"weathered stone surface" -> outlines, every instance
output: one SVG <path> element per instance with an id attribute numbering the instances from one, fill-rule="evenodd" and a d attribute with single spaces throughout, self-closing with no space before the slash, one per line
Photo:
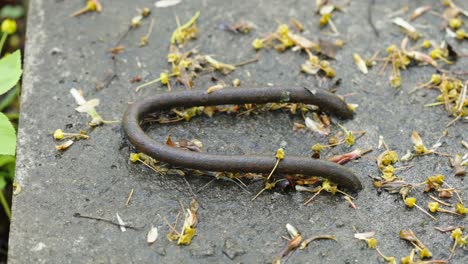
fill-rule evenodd
<path id="1" fill-rule="evenodd" d="M 223 249 L 223 253 L 227 256 L 232 260 L 238 256 L 245 254 L 245 250 L 239 245 L 237 241 L 236 241 L 231 238 L 229 238 L 225 240 L 225 241 Z"/>
<path id="2" fill-rule="evenodd" d="M 128 102 L 156 93 L 166 92 L 164 88 L 149 87 L 136 94 L 129 80 L 137 74 L 149 81 L 169 66 L 166 62 L 170 36 L 176 25 L 175 13 L 183 22 L 200 9 L 202 14 L 199 20 L 200 38 L 187 44 L 226 62 L 239 62 L 256 56 L 250 45 L 254 38 L 275 30 L 278 21 L 287 22 L 293 16 L 304 23 L 308 31 L 305 35 L 315 39 L 319 36 L 318 18 L 314 13 L 314 1 L 305 0 L 237 1 L 186 1 L 172 8 L 154 10 L 155 27 L 147 47 L 138 48 L 138 39 L 146 33 L 147 24 L 129 34 L 123 43 L 127 49 L 116 58 L 116 77 L 108 87 L 97 91 L 95 86 L 113 66 L 108 50 L 126 28 L 137 7 L 152 6 L 154 1 L 103 1 L 104 9 L 101 14 L 90 14 L 71 19 L 70 14 L 82 6 L 84 1 L 53 1 L 31 0 L 19 136 L 17 180 L 24 190 L 14 198 L 9 257 L 10 263 L 231 263 L 230 254 L 223 253 L 223 246 L 227 238 L 235 238 L 245 251 L 233 260 L 244 263 L 270 262 L 284 246 L 285 224 L 290 222 L 305 235 L 335 234 L 339 241 L 315 241 L 305 250 L 292 255 L 289 260 L 296 263 L 375 263 L 378 257 L 375 251 L 364 248 L 363 242 L 353 238 L 354 231 L 376 231 L 382 252 L 399 258 L 408 254 L 412 247 L 398 238 L 398 230 L 410 228 L 431 248 L 435 259 L 446 258 L 451 241 L 449 235 L 435 231 L 434 226 L 465 225 L 465 219 L 441 214 L 437 223 L 417 210 L 406 210 L 399 199 L 386 193 L 378 195 L 367 175 L 378 175 L 374 159 L 380 151 L 374 151 L 369 157 L 348 165 L 362 180 L 364 188 L 355 201 L 360 209 L 354 210 L 339 196 L 320 195 L 309 207 L 301 204 L 309 195 L 302 193 L 263 195 L 252 203 L 252 196 L 230 182 L 217 181 L 197 196 L 201 206 L 197 234 L 192 245 L 180 247 L 164 239 L 168 230 L 161 217 L 166 215 L 172 222 L 180 209 L 179 200 L 187 205 L 191 197 L 182 178 L 156 175 L 145 167 L 128 163 L 128 156 L 132 149 L 125 140 L 120 125 L 108 125 L 94 129 L 89 140 L 78 142 L 62 154 L 56 153 L 51 135 L 55 129 L 68 127 L 70 131 L 85 129 L 88 118 L 74 110 L 75 103 L 69 92 L 72 87 L 83 89 L 87 98 L 98 98 L 102 101 L 98 109 L 104 118 L 120 120 Z M 332 17 L 347 44 L 332 63 L 342 81 L 338 94 L 350 94 L 346 100 L 360 105 L 355 119 L 343 123 L 348 129 L 368 132 L 355 145 L 360 148 L 376 148 L 379 135 L 383 135 L 389 145 L 401 154 L 412 147 L 410 135 L 413 130 L 419 131 L 428 144 L 436 142 L 450 119 L 442 108 L 424 108 L 424 104 L 433 102 L 437 92 L 424 90 L 408 96 L 409 90 L 428 79 L 435 70 L 430 67 L 414 67 L 402 73 L 403 87 L 397 90 L 388 87 L 388 72 L 379 76 L 377 66 L 367 75 L 360 74 L 353 63 L 352 52 L 370 57 L 376 50 L 401 42 L 402 35 L 386 15 L 403 7 L 396 1 L 381 1 L 376 3 L 372 14 L 382 37 L 376 38 L 366 21 L 367 2 L 351 1 L 346 13 L 338 13 Z M 278 146 L 286 144 L 286 155 L 309 155 L 311 145 L 325 140 L 310 133 L 292 132 L 292 123 L 301 119 L 276 112 L 251 116 L 217 116 L 211 119 L 201 118 L 185 123 L 154 127 L 149 134 L 161 141 L 170 133 L 174 138 L 196 138 L 204 143 L 205 151 L 213 153 L 274 153 Z M 286 85 L 328 86 L 300 73 L 299 66 L 306 59 L 305 55 L 289 51 L 281 54 L 265 49 L 259 62 L 238 69 L 225 79 L 241 78 L 243 87 L 259 87 L 267 84 Z M 462 179 L 453 177 L 447 158 L 428 156 L 414 160 L 414 168 L 400 171 L 400 175 L 412 182 L 422 182 L 426 176 L 437 173 L 445 174 L 450 184 L 466 189 Z M 458 123 L 448 129 L 449 134 L 440 150 L 452 154 L 464 151 L 459 142 L 467 139 L 466 124 Z M 129 224 L 145 227 L 145 231 L 121 231 L 113 225 L 72 217 L 75 212 L 114 219 L 116 212 Z M 414 23 L 430 39 L 440 41 L 444 34 L 440 29 L 441 20 L 427 13 Z M 253 22 L 257 27 L 250 35 L 235 35 L 219 30 L 217 25 L 223 20 L 234 22 L 242 19 Z M 146 232 L 152 224 L 160 227 L 160 237 L 154 245 L 147 246 Z M 205 89 L 212 84 L 209 74 L 196 81 L 195 89 Z M 195 190 L 207 183 L 210 179 L 188 178 Z M 468 262 L 468 255 L 461 250 L 453 257 L 453 263 Z M 454 47 L 462 53 L 468 53 L 467 43 L 454 42 Z M 129 207 L 125 206 L 127 195 L 133 187 L 136 191 Z M 349 151 L 348 147 L 337 147 L 323 156 Z M 462 59 L 451 69 L 465 69 L 468 61 Z M 248 188 L 252 193 L 257 192 L 261 186 L 255 183 Z M 438 1 L 432 1 L 436 10 L 441 10 Z M 412 11 L 420 2 L 409 2 Z M 210 241 L 210 247 L 201 246 L 202 241 Z"/>

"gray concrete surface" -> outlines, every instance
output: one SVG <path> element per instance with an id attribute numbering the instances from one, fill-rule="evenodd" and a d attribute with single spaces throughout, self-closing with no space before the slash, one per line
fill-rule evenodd
<path id="1" fill-rule="evenodd" d="M 435 259 L 447 259 L 452 241 L 449 235 L 433 230 L 436 226 L 465 225 L 465 218 L 441 214 L 437 223 L 416 210 L 407 210 L 397 197 L 384 193 L 378 195 L 367 175 L 378 175 L 374 159 L 379 154 L 377 150 L 361 161 L 345 165 L 356 171 L 365 188 L 357 197 L 356 203 L 359 209 L 353 211 L 340 196 L 320 195 L 310 207 L 301 205 L 309 196 L 303 193 L 268 193 L 251 202 L 252 197 L 233 184 L 219 181 L 199 194 L 200 208 L 197 235 L 190 246 L 180 247 L 164 238 L 168 229 L 159 216 L 166 216 L 173 220 L 179 209 L 179 199 L 187 205 L 191 197 L 182 178 L 161 176 L 145 168 L 128 162 L 131 147 L 125 140 L 120 125 L 112 125 L 96 128 L 88 141 L 80 141 L 62 154 L 56 153 L 51 135 L 55 129 L 69 125 L 71 130 L 85 129 L 88 118 L 74 110 L 75 104 L 69 92 L 72 87 L 83 89 L 87 98 L 100 98 L 101 104 L 97 109 L 106 119 L 121 119 L 128 102 L 156 93 L 165 92 L 163 88 L 150 87 L 137 94 L 128 80 L 139 74 L 146 80 L 153 79 L 165 68 L 170 36 L 175 26 L 175 14 L 184 21 L 201 9 L 199 40 L 188 43 L 188 47 L 198 46 L 202 53 L 215 54 L 220 61 L 238 62 L 255 56 L 250 44 L 253 38 L 275 30 L 278 22 L 288 22 L 292 16 L 305 24 L 307 31 L 304 35 L 314 39 L 320 35 L 312 1 L 305 0 L 237 1 L 185 1 L 177 6 L 153 11 L 156 24 L 148 46 L 143 48 L 136 47 L 140 37 L 146 33 L 146 26 L 132 32 L 123 43 L 127 49 L 117 57 L 117 78 L 108 87 L 96 92 L 95 83 L 113 66 L 108 50 L 134 15 L 137 7 L 152 7 L 155 1 L 103 1 L 104 11 L 72 19 L 69 15 L 84 4 L 80 1 L 55 1 L 31 0 L 28 28 L 19 135 L 17 179 L 23 191 L 14 197 L 9 256 L 9 263 L 269 263 L 284 246 L 285 224 L 290 222 L 305 235 L 331 234 L 338 236 L 338 242 L 328 241 L 313 242 L 306 250 L 296 252 L 288 259 L 288 263 L 382 263 L 374 250 L 367 249 L 364 243 L 353 238 L 355 231 L 376 231 L 381 251 L 398 259 L 409 254 L 411 246 L 397 237 L 401 229 L 411 228 L 431 249 Z M 403 35 L 385 15 L 401 8 L 407 1 L 380 1 L 374 6 L 373 16 L 381 37 L 376 38 L 366 20 L 367 1 L 352 1 L 344 13 L 335 13 L 334 20 L 347 44 L 332 64 L 343 81 L 337 93 L 350 94 L 348 101 L 360 105 L 355 119 L 343 123 L 350 130 L 364 130 L 368 133 L 357 141 L 356 148 L 376 148 L 379 135 L 383 135 L 387 143 L 401 155 L 412 146 L 409 136 L 413 130 L 419 131 L 428 144 L 435 142 L 451 119 L 442 108 L 423 108 L 424 104 L 433 102 L 437 92 L 424 90 L 411 95 L 406 93 L 417 84 L 426 81 L 434 71 L 432 67 L 413 67 L 402 73 L 403 86 L 398 91 L 388 86 L 389 72 L 379 76 L 377 66 L 366 77 L 356 69 L 351 54 L 355 52 L 369 57 L 375 50 L 400 43 Z M 325 140 L 310 133 L 292 132 L 292 123 L 299 118 L 276 112 L 259 115 L 238 117 L 220 115 L 212 119 L 200 118 L 191 122 L 159 127 L 150 130 L 150 134 L 161 141 L 170 132 L 174 138 L 197 138 L 205 144 L 205 151 L 213 153 L 273 153 L 282 144 L 286 143 L 286 153 L 292 155 L 309 155 L 311 145 Z M 298 67 L 307 57 L 290 51 L 280 54 L 265 49 L 259 62 L 238 69 L 225 79 L 241 78 L 243 87 L 263 86 L 267 84 L 318 86 L 315 77 L 301 74 Z M 446 175 L 447 182 L 466 190 L 464 179 L 453 177 L 447 158 L 428 156 L 414 160 L 414 167 L 399 174 L 411 182 L 422 182 L 426 176 L 438 173 Z M 464 151 L 459 141 L 468 139 L 467 124 L 458 123 L 449 128 L 449 134 L 440 150 L 452 154 Z M 128 224 L 145 227 L 145 231 L 129 231 L 122 233 L 116 226 L 72 217 L 75 212 L 113 219 L 117 211 Z M 444 35 L 439 18 L 428 13 L 413 23 L 430 39 L 441 41 Z M 249 35 L 234 35 L 217 29 L 221 20 L 236 21 L 241 20 L 253 21 L 257 28 Z M 152 225 L 161 226 L 159 239 L 152 247 L 146 244 L 146 231 Z M 468 256 L 464 250 L 458 250 L 451 263 L 467 263 Z M 203 76 L 196 82 L 195 89 L 205 89 L 211 84 L 210 76 Z M 209 179 L 189 178 L 190 184 L 196 189 L 207 183 Z M 453 46 L 461 53 L 468 53 L 467 41 Z M 123 206 L 132 187 L 136 190 L 129 207 Z M 460 60 L 450 69 L 465 69 L 468 60 Z M 349 151 L 345 146 L 332 150 L 328 155 Z M 249 186 L 250 191 L 257 192 L 262 186 L 257 183 Z M 409 1 L 411 10 L 423 3 L 418 1 Z M 415 193 L 420 201 L 428 201 L 421 193 Z M 429 1 L 440 11 L 439 1 Z"/>

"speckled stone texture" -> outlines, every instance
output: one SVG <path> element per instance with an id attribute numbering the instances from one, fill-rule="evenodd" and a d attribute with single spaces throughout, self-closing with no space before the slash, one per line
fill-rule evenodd
<path id="1" fill-rule="evenodd" d="M 216 181 L 198 195 L 200 205 L 197 235 L 190 246 L 179 247 L 165 238 L 168 230 L 162 219 L 163 215 L 173 221 L 180 209 L 179 200 L 188 205 L 191 197 L 184 180 L 177 176 L 160 176 L 143 166 L 129 163 L 128 158 L 132 148 L 125 139 L 120 125 L 106 125 L 92 130 L 89 140 L 77 142 L 63 154 L 56 153 L 51 135 L 58 128 L 76 131 L 86 128 L 88 117 L 75 111 L 75 103 L 69 92 L 71 88 L 83 89 L 87 99 L 98 98 L 102 101 L 97 111 L 108 120 L 120 120 L 129 102 L 167 90 L 156 85 L 136 93 L 129 80 L 137 74 L 150 81 L 170 66 L 166 62 L 171 33 L 176 28 L 175 15 L 184 22 L 200 9 L 199 38 L 186 44 L 187 48 L 198 47 L 201 53 L 215 55 L 218 60 L 235 63 L 253 58 L 252 40 L 276 29 L 278 22 L 288 22 L 292 16 L 304 23 L 307 30 L 303 35 L 315 40 L 319 37 L 335 40 L 318 29 L 318 17 L 314 12 L 314 1 L 305 0 L 233 1 L 186 0 L 176 6 L 152 11 L 155 26 L 147 47 L 138 48 L 139 38 L 147 33 L 148 19 L 141 28 L 130 32 L 122 44 L 127 48 L 115 60 L 116 77 L 107 88 L 96 90 L 96 81 L 101 80 L 114 65 L 108 50 L 125 30 L 137 7 L 153 7 L 154 0 L 119 1 L 103 1 L 103 11 L 71 19 L 70 14 L 81 7 L 85 1 L 34 0 L 30 5 L 24 73 L 18 151 L 17 180 L 23 191 L 14 197 L 9 256 L 9 263 L 268 263 L 284 248 L 285 223 L 291 223 L 307 237 L 322 234 L 337 235 L 338 241 L 316 241 L 289 257 L 289 263 L 377 263 L 382 260 L 362 242 L 353 238 L 354 232 L 376 231 L 381 251 L 398 259 L 409 254 L 412 245 L 398 238 L 400 229 L 412 229 L 431 250 L 435 259 L 447 259 L 452 242 L 450 235 L 437 232 L 433 227 L 466 224 L 465 218 L 441 214 L 437 223 L 417 210 L 408 210 L 397 196 L 377 193 L 368 175 L 378 175 L 375 160 L 379 135 L 383 135 L 388 145 L 402 155 L 413 146 L 409 137 L 413 130 L 418 130 L 429 146 L 435 143 L 451 118 L 442 108 L 427 108 L 423 105 L 434 101 L 438 91 L 424 90 L 408 94 L 417 84 L 427 81 L 435 70 L 430 66 L 414 67 L 402 72 L 403 87 L 395 90 L 389 86 L 389 69 L 379 76 L 379 65 L 365 75 L 359 72 L 351 58 L 354 51 L 367 58 L 376 51 L 401 42 L 403 35 L 386 15 L 402 8 L 408 1 L 376 1 L 372 12 L 380 37 L 375 36 L 367 21 L 367 1 L 351 1 L 345 12 L 334 13 L 333 19 L 346 44 L 331 63 L 342 80 L 337 92 L 359 106 L 355 119 L 341 123 L 351 130 L 366 130 L 366 135 L 357 140 L 356 147 L 375 150 L 364 159 L 345 165 L 355 171 L 365 186 L 356 198 L 357 210 L 351 209 L 341 196 L 319 195 L 309 207 L 301 204 L 311 195 L 304 193 L 265 193 L 252 203 L 251 198 L 261 187 L 261 183 L 249 184 L 250 195 L 231 182 Z M 327 140 L 311 133 L 293 132 L 292 127 L 301 117 L 278 112 L 247 116 L 219 115 L 213 118 L 197 118 L 189 122 L 151 127 L 149 134 L 161 141 L 170 133 L 174 139 L 186 138 L 202 140 L 205 151 L 212 153 L 273 154 L 279 146 L 285 146 L 286 155 L 310 155 L 310 145 Z M 300 65 L 307 55 L 289 51 L 282 53 L 262 49 L 259 62 L 241 67 L 228 76 L 214 75 L 229 83 L 235 78 L 241 79 L 243 87 L 261 87 L 270 83 L 283 86 L 298 85 L 327 89 L 331 84 L 300 73 Z M 454 177 L 446 157 L 428 156 L 412 160 L 414 167 L 397 173 L 411 182 L 422 182 L 428 175 L 443 173 L 448 183 L 466 191 L 464 179 Z M 468 140 L 467 123 L 457 123 L 449 128 L 440 151 L 453 154 L 465 152 L 459 141 Z M 445 35 L 440 17 L 427 14 L 412 23 L 430 39 L 441 41 Z M 144 227 L 145 231 L 128 230 L 123 233 L 116 227 L 105 223 L 72 217 L 76 212 L 115 220 L 116 211 L 128 224 Z M 256 28 L 249 35 L 236 35 L 220 30 L 218 26 L 222 21 L 235 22 L 241 20 L 252 21 Z M 160 227 L 160 239 L 150 247 L 146 242 L 146 232 L 152 224 Z M 205 89 L 213 84 L 209 74 L 196 79 L 195 89 Z M 189 184 L 196 190 L 211 179 L 188 177 Z M 466 251 L 458 250 L 451 263 L 468 263 Z M 468 42 L 451 41 L 458 52 L 468 54 Z M 343 146 L 324 152 L 324 156 L 348 152 L 350 148 Z M 461 59 L 449 69 L 466 70 L 468 59 Z M 414 192 L 421 206 L 429 199 L 420 192 Z M 129 206 L 124 205 L 132 187 L 136 190 Z M 439 1 L 423 1 L 433 4 L 435 10 L 442 11 Z M 411 11 L 424 2 L 409 1 Z M 174 90 L 186 89 L 175 85 Z M 333 124 L 334 133 L 340 128 Z"/>

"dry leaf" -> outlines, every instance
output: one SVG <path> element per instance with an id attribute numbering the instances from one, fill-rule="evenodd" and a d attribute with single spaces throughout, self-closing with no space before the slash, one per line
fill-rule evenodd
<path id="1" fill-rule="evenodd" d="M 57 145 L 55 146 L 56 150 L 61 151 L 63 151 L 69 148 L 74 142 L 73 140 L 68 140 L 63 143 L 59 145 Z"/>
<path id="2" fill-rule="evenodd" d="M 416 237 L 416 236 L 412 230 L 401 230 L 399 234 L 400 238 L 404 240 L 406 240 L 415 244 L 420 248 L 423 249 L 427 247 Z"/>
<path id="3" fill-rule="evenodd" d="M 328 135 L 330 132 L 330 130 L 326 128 L 323 124 L 313 120 L 308 117 L 306 117 L 305 122 L 306 127 L 310 129 L 312 131 L 320 134 L 321 135 Z"/>
<path id="4" fill-rule="evenodd" d="M 354 52 L 353 57 L 354 61 L 358 68 L 362 73 L 367 74 L 368 72 L 367 66 L 365 62 L 360 56 L 359 54 L 355 53 Z"/>

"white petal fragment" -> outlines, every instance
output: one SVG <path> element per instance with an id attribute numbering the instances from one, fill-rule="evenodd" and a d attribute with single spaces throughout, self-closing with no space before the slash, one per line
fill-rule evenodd
<path id="1" fill-rule="evenodd" d="M 370 231 L 372 232 L 358 233 L 354 234 L 354 236 L 356 239 L 365 240 L 363 239 L 368 239 L 375 236 L 375 232 L 374 231 Z"/>
<path id="2" fill-rule="evenodd" d="M 116 213 L 117 220 L 120 226 L 120 230 L 123 232 L 127 231 L 126 230 L 125 224 L 126 226 L 126 224 L 119 215 L 120 214 Z"/>
<path id="3" fill-rule="evenodd" d="M 147 235 L 147 243 L 151 244 L 155 242 L 157 240 L 158 236 L 158 228 L 153 226 L 152 226 Z"/>
<path id="4" fill-rule="evenodd" d="M 158 8 L 163 8 L 173 6 L 178 4 L 182 1 L 180 0 L 161 0 L 156 2 L 155 1 L 155 6 Z"/>

